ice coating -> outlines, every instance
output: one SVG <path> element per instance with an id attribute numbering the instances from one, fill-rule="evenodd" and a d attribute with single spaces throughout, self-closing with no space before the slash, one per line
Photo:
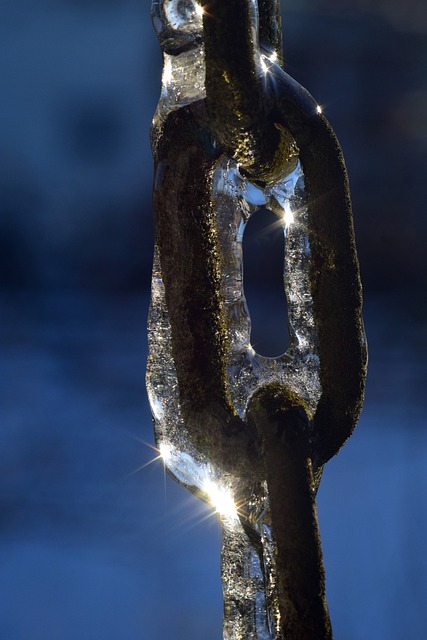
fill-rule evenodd
<path id="1" fill-rule="evenodd" d="M 312 301 L 308 271 L 310 255 L 304 185 L 304 178 L 299 162 L 292 172 L 276 182 L 264 188 L 251 183 L 239 173 L 238 167 L 231 159 L 223 158 L 218 164 L 214 177 L 214 199 L 217 216 L 218 233 L 222 251 L 222 289 L 230 343 L 229 358 L 229 386 L 234 405 L 240 416 L 244 417 L 246 405 L 250 397 L 257 388 L 272 381 L 286 384 L 305 399 L 313 411 L 320 396 L 319 363 L 316 351 L 317 339 L 313 316 Z M 284 283 L 288 306 L 288 323 L 290 335 L 290 345 L 288 351 L 279 358 L 267 358 L 256 353 L 250 343 L 250 317 L 243 291 L 243 264 L 242 241 L 247 221 L 261 208 L 268 208 L 277 215 L 278 223 L 282 225 L 285 240 L 284 263 Z"/>
<path id="2" fill-rule="evenodd" d="M 202 27 L 202 17 L 203 11 L 200 5 L 194 0 L 153 0 L 151 7 L 152 22 L 157 33 L 163 52 L 177 54 L 184 50 L 187 50 L 194 47 L 196 43 L 201 41 Z"/>
<path id="3" fill-rule="evenodd" d="M 259 387 L 272 381 L 287 385 L 304 397 L 313 411 L 320 395 L 319 366 L 308 269 L 310 257 L 304 176 L 299 162 L 286 174 L 265 187 L 252 183 L 239 172 L 239 168 L 233 160 L 223 156 L 215 167 L 212 196 L 216 212 L 217 230 L 221 253 L 222 292 L 229 339 L 228 364 L 228 380 L 230 396 L 237 413 L 244 419 L 248 400 Z M 172 336 L 157 245 L 153 265 L 151 299 L 148 322 L 147 390 L 154 423 L 156 440 L 165 464 L 178 481 L 214 507 L 220 513 L 223 532 L 221 566 L 224 600 L 223 638 L 227 640 L 273 640 L 280 637 L 279 626 L 280 618 L 276 595 L 275 546 L 272 536 L 266 483 L 256 483 L 249 486 L 238 478 L 222 471 L 197 450 L 190 438 L 182 416 L 178 383 L 172 352 Z M 250 316 L 244 295 L 242 241 L 246 223 L 260 208 L 268 208 L 274 213 L 283 229 L 285 244 L 283 270 L 285 291 L 287 296 L 290 345 L 287 352 L 278 358 L 266 358 L 256 353 L 250 343 Z M 175 1 L 153 2 L 153 19 L 163 50 L 164 61 L 161 96 L 153 122 L 153 144 L 170 112 L 204 98 L 204 54 L 201 39 L 201 14 L 193 0 Z"/>
<path id="4" fill-rule="evenodd" d="M 205 74 L 204 51 L 201 39 L 202 25 L 200 6 L 192 0 L 154 0 L 152 4 L 152 20 L 163 50 L 163 65 L 161 94 L 153 120 L 152 132 L 154 145 L 161 124 L 170 112 L 205 97 L 204 79 Z"/>

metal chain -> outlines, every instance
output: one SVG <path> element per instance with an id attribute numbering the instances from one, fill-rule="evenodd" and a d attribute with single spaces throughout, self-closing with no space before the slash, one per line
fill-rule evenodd
<path id="1" fill-rule="evenodd" d="M 362 297 L 347 174 L 341 150 L 332 129 L 314 99 L 282 69 L 280 3 L 275 0 L 203 0 L 203 30 L 206 70 L 206 98 L 172 112 L 155 136 L 156 185 L 154 203 L 161 268 L 172 333 L 172 349 L 185 425 L 196 447 L 217 465 L 248 481 L 267 481 L 277 553 L 278 592 L 282 636 L 288 640 L 325 640 L 333 637 L 325 596 L 324 571 L 314 496 L 323 465 L 338 451 L 356 426 L 363 400 L 367 358 L 361 313 Z M 221 288 L 220 260 L 212 182 L 214 169 L 223 154 L 234 159 L 251 181 L 265 186 L 274 181 L 294 159 L 297 152 L 303 169 L 308 193 L 308 220 L 311 255 L 309 276 L 318 341 L 317 350 L 320 362 L 321 395 L 313 416 L 302 396 L 276 382 L 261 386 L 249 400 L 245 420 L 239 417 L 230 398 L 227 380 L 228 339 Z"/>

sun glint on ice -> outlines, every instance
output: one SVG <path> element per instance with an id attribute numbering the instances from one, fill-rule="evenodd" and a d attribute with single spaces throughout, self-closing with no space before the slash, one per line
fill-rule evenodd
<path id="1" fill-rule="evenodd" d="M 231 493 L 228 489 L 221 487 L 210 479 L 207 479 L 204 484 L 203 489 L 207 494 L 211 503 L 219 514 L 224 517 L 233 518 L 237 518 L 237 508 Z"/>

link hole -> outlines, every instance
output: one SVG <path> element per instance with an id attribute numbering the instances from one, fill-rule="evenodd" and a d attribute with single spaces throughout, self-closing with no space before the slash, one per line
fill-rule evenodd
<path id="1" fill-rule="evenodd" d="M 276 357 L 284 353 L 289 348 L 288 321 L 287 305 L 283 282 L 284 242 L 283 228 L 276 215 L 267 209 L 259 209 L 249 220 L 244 231 L 243 242 L 244 289 L 251 320 L 251 343 L 257 353 L 269 357 Z"/>

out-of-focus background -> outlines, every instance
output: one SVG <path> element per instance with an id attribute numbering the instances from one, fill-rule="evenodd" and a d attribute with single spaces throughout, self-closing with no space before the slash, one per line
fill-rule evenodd
<path id="1" fill-rule="evenodd" d="M 144 383 L 146 348 L 145 334 L 153 237 L 150 195 L 152 171 L 148 134 L 160 87 L 161 55 L 151 24 L 149 0 L 2 0 L 0 7 L 0 351 L 0 637 L 9 640 L 196 640 L 221 638 L 220 531 L 211 512 L 165 476 L 159 461 L 142 468 L 156 456 Z M 283 8 L 286 69 L 317 98 L 332 123 L 344 149 L 352 186 L 356 229 L 365 291 L 365 315 L 371 358 L 366 402 L 358 430 L 342 452 L 328 465 L 317 497 L 326 563 L 328 599 L 337 640 L 422 640 L 427 626 L 427 444 L 425 383 L 427 370 L 426 240 L 427 96 L 427 8 L 423 0 L 288 0 Z M 255 344 L 273 356 L 285 322 L 275 316 L 267 264 L 251 276 L 251 311 L 256 319 Z"/>

